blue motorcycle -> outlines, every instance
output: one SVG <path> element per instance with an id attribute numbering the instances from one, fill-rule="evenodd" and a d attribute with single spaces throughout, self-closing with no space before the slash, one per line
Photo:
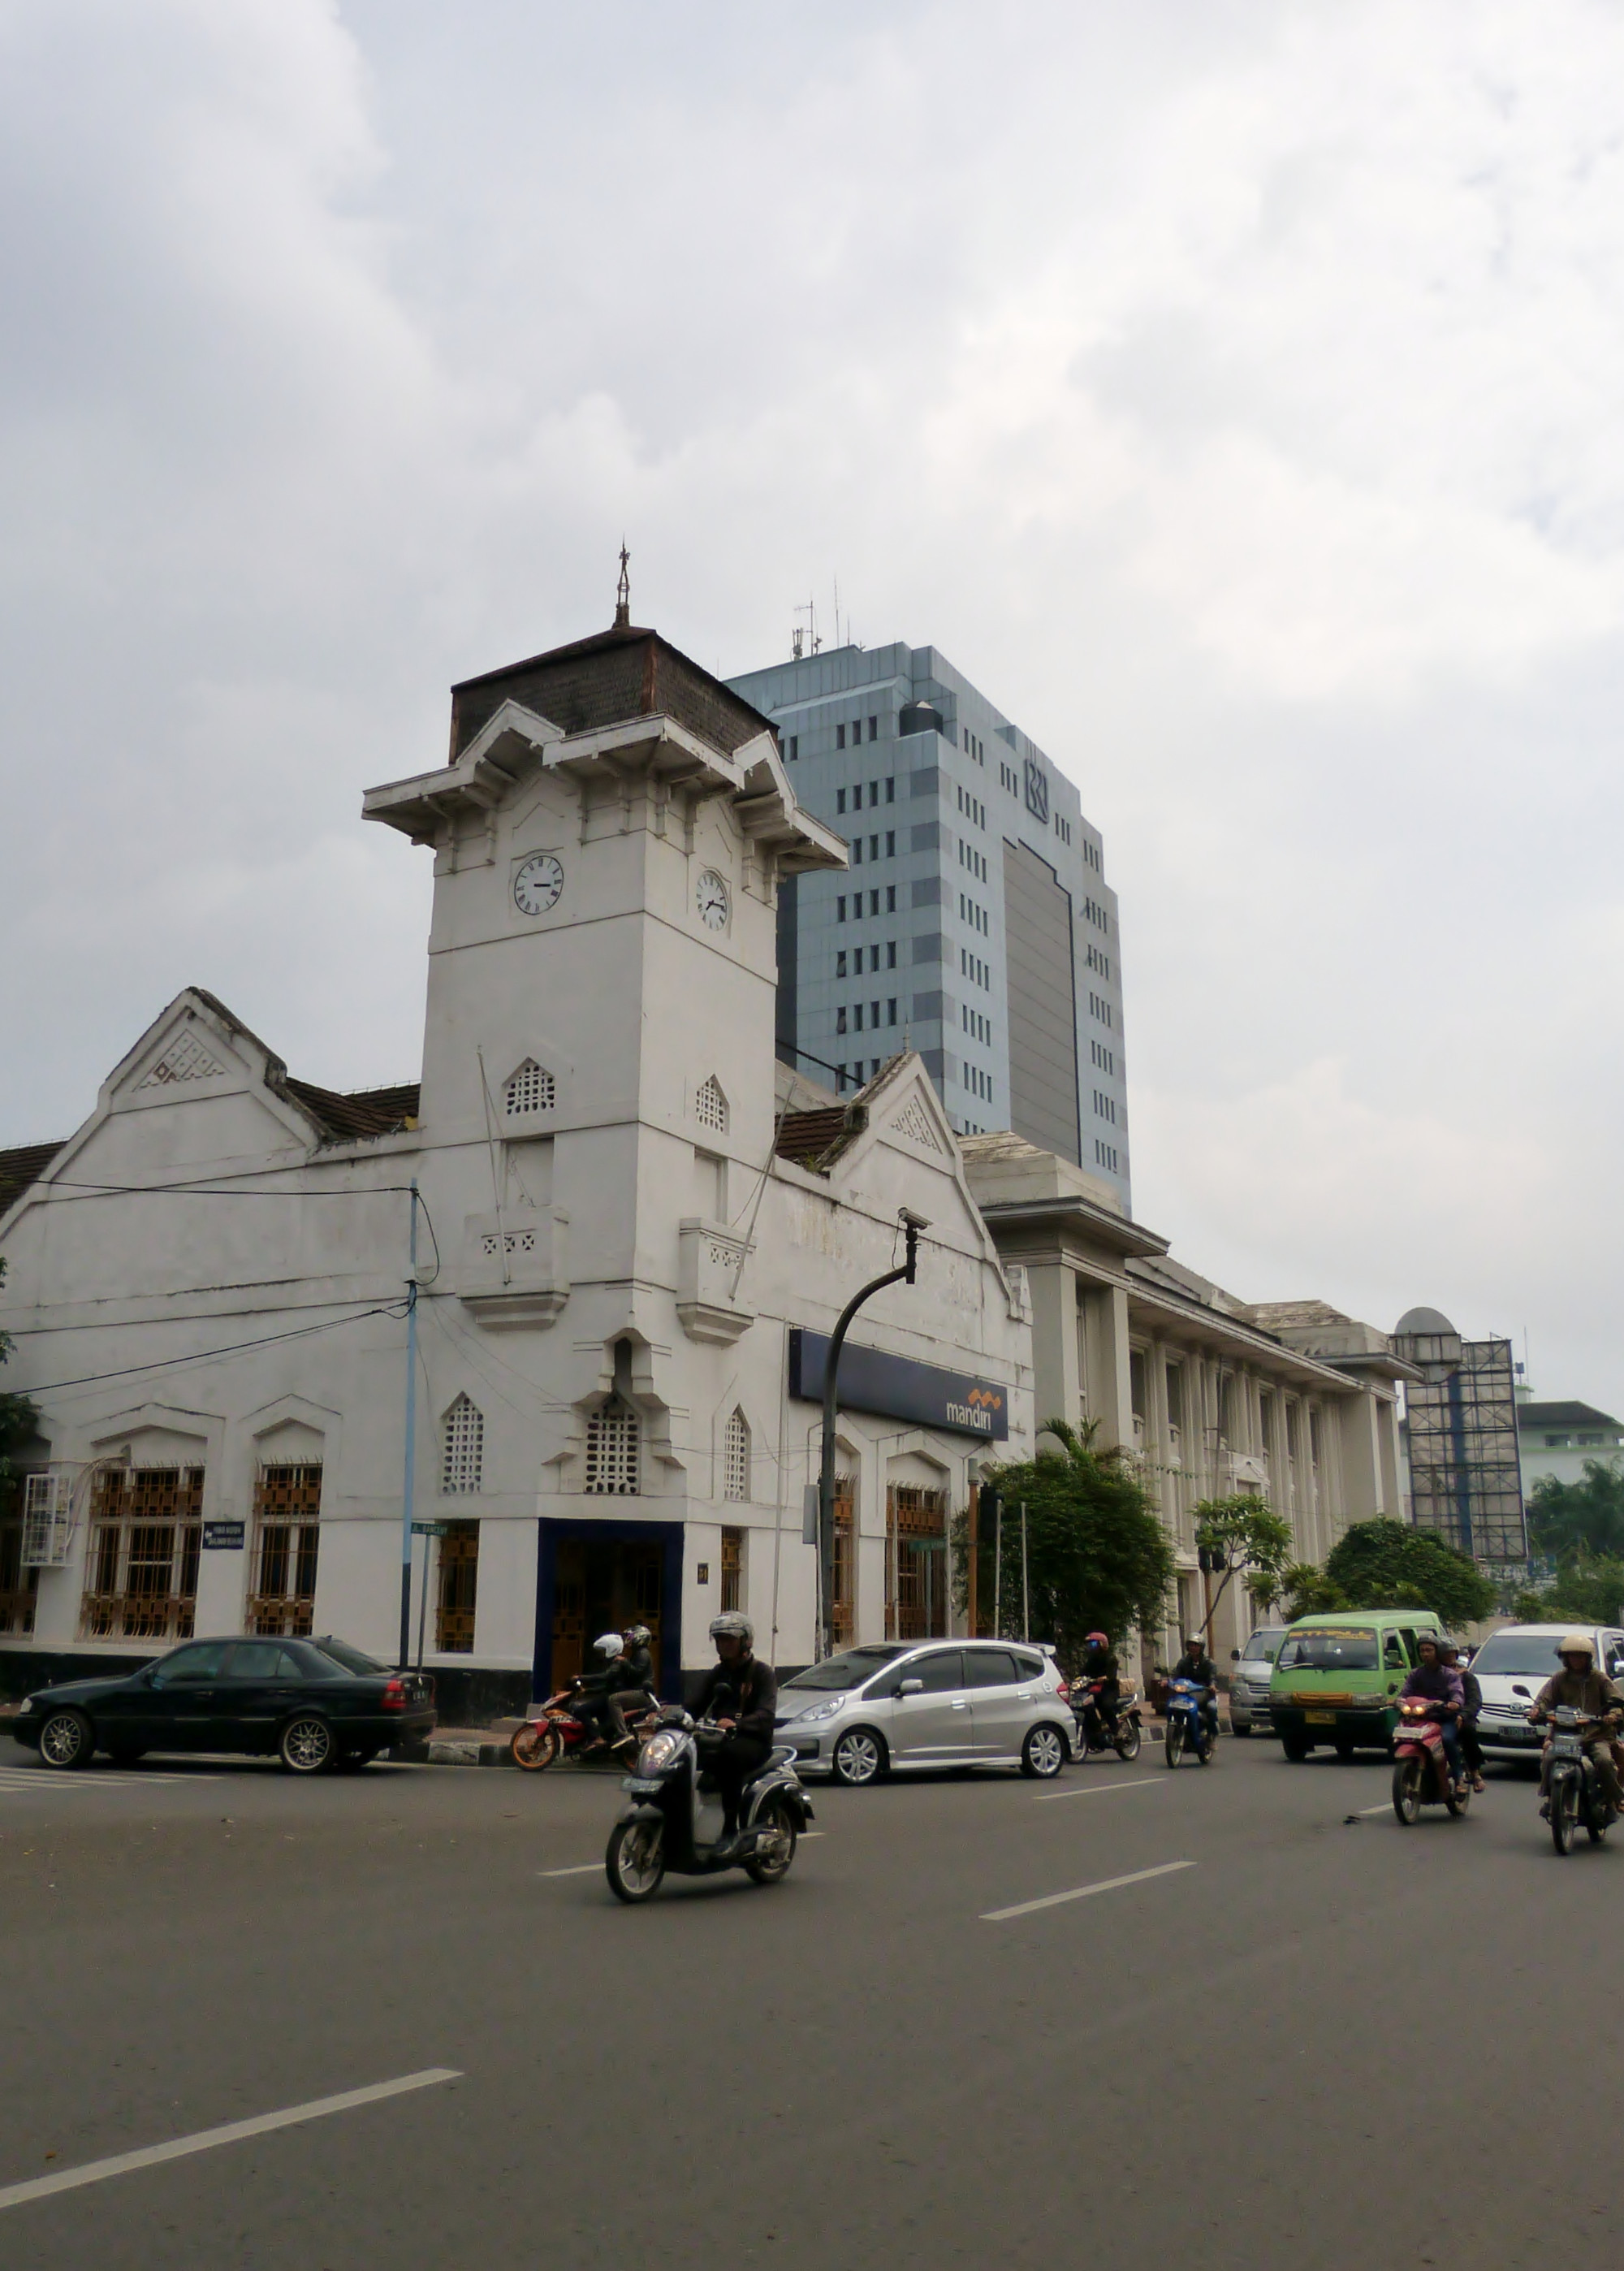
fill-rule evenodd
<path id="1" fill-rule="evenodd" d="M 1166 1722 L 1164 1759 L 1168 1768 L 1176 1768 L 1186 1751 L 1192 1753 L 1204 1768 L 1211 1760 L 1215 1749 L 1215 1735 L 1204 1707 L 1204 1691 L 1191 1680 L 1175 1678 L 1168 1680 L 1165 1704 Z"/>

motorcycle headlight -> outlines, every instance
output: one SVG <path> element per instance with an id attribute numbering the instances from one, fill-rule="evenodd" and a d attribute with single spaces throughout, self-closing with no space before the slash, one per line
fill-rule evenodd
<path id="1" fill-rule="evenodd" d="M 839 1713 L 844 1707 L 847 1698 L 842 1694 L 808 1707 L 796 1715 L 798 1722 L 805 1723 L 826 1720 Z"/>
<path id="2" fill-rule="evenodd" d="M 650 1776 L 658 1773 L 670 1764 L 683 1739 L 682 1731 L 673 1729 L 657 1730 L 645 1743 L 640 1754 L 638 1769 L 640 1776 Z"/>

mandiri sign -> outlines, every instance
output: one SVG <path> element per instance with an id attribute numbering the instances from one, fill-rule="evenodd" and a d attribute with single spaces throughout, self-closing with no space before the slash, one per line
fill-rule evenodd
<path id="1" fill-rule="evenodd" d="M 1008 1396 L 1003 1385 L 900 1357 L 848 1341 L 842 1352 L 839 1371 L 839 1402 L 845 1408 L 1000 1441 L 1008 1439 Z M 822 1401 L 829 1337 L 805 1329 L 792 1327 L 789 1338 L 789 1386 L 790 1396 L 817 1404 Z"/>

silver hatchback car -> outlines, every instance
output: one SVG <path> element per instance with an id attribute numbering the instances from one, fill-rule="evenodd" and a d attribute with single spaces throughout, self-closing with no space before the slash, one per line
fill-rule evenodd
<path id="1" fill-rule="evenodd" d="M 1075 1754 L 1075 1726 L 1061 1673 L 1049 1654 L 1023 1643 L 931 1641 L 916 1644 L 882 1643 L 853 1648 L 808 1668 L 781 1686 L 776 1723 L 782 1742 L 793 1746 L 797 1773 L 827 1773 L 848 1786 L 862 1787 L 890 1771 L 981 1766 L 1018 1767 L 1030 1777 L 1052 1778 Z"/>

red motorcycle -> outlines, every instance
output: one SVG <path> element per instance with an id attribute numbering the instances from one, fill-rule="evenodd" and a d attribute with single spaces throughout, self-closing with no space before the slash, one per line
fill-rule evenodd
<path id="1" fill-rule="evenodd" d="M 584 1759 L 624 1764 L 634 1757 L 646 1732 L 650 1731 L 660 1707 L 651 1694 L 644 1690 L 644 1705 L 628 1709 L 626 1714 L 630 1741 L 627 1747 L 617 1747 L 600 1739 L 596 1731 L 575 1716 L 569 1707 L 574 1691 L 566 1688 L 542 1704 L 538 1716 L 516 1729 L 510 1741 L 510 1754 L 515 1766 L 528 1772 L 542 1772 L 567 1754 L 578 1754 Z"/>
<path id="2" fill-rule="evenodd" d="M 1422 1805 L 1442 1804 L 1452 1818 L 1465 1815 L 1470 1801 L 1470 1784 L 1464 1779 L 1457 1787 L 1452 1777 L 1443 1739 L 1443 1727 L 1427 1698 L 1413 1697 L 1400 1700 L 1399 1722 L 1393 1737 L 1392 1806 L 1400 1825 L 1410 1827 L 1419 1820 Z"/>

